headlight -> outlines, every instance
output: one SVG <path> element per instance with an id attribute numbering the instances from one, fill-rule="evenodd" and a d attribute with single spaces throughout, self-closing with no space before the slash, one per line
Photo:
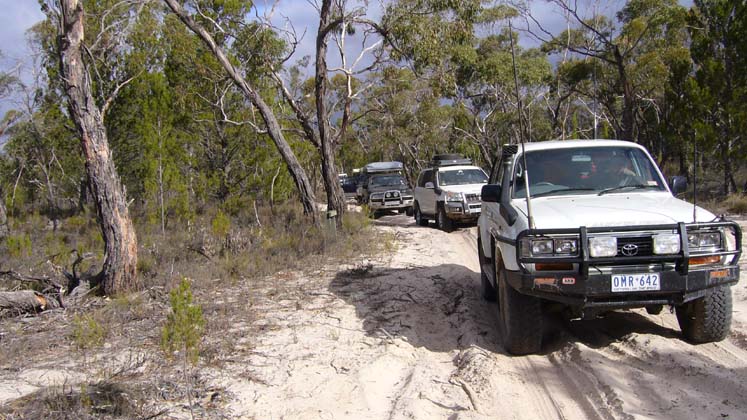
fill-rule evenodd
<path id="1" fill-rule="evenodd" d="M 617 237 L 610 237 L 604 236 L 602 237 L 595 237 L 589 238 L 589 251 L 591 257 L 611 257 L 617 254 Z"/>
<path id="2" fill-rule="evenodd" d="M 578 241 L 574 238 L 543 238 L 539 239 L 529 239 L 528 248 L 531 254 L 526 256 L 549 255 L 567 256 L 576 255 L 577 253 L 577 247 Z"/>
<path id="3" fill-rule="evenodd" d="M 575 255 L 577 252 L 577 239 L 554 239 L 554 250 L 556 254 L 560 254 Z"/>
<path id="4" fill-rule="evenodd" d="M 653 246 L 654 254 L 676 254 L 680 252 L 680 236 L 677 234 L 658 234 L 653 236 Z"/>
<path id="5" fill-rule="evenodd" d="M 446 191 L 445 194 L 445 200 L 448 201 L 456 202 L 460 202 L 464 201 L 464 197 L 462 193 L 460 192 L 452 192 Z"/>
<path id="6" fill-rule="evenodd" d="M 700 248 L 721 248 L 721 236 L 720 232 L 716 231 L 712 231 L 710 232 L 696 232 L 688 233 L 688 239 L 689 247 L 697 249 Z"/>
<path id="7" fill-rule="evenodd" d="M 541 239 L 539 240 L 531 240 L 531 255 L 553 254 L 553 239 Z"/>

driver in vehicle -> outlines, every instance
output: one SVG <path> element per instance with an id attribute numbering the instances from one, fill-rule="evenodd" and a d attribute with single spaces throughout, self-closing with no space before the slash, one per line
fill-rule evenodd
<path id="1" fill-rule="evenodd" d="M 618 155 L 612 155 L 606 162 L 597 164 L 597 168 L 601 168 L 601 170 L 597 170 L 596 174 L 599 184 L 608 187 L 613 187 L 630 185 L 641 184 L 641 180 L 634 171 L 629 168 L 628 161 L 624 156 Z"/>

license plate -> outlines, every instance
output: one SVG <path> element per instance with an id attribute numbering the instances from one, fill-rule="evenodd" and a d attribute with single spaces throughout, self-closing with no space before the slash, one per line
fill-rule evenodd
<path id="1" fill-rule="evenodd" d="M 626 274 L 612 275 L 611 280 L 611 292 L 617 292 L 650 291 L 656 291 L 660 290 L 660 273 L 646 273 L 644 274 Z"/>
<path id="2" fill-rule="evenodd" d="M 385 205 L 388 206 L 395 206 L 400 205 L 400 202 L 396 201 L 392 202 L 386 202 Z"/>

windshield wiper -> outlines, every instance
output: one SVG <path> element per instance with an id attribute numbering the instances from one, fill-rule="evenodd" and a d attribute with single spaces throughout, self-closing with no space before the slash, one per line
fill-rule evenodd
<path id="1" fill-rule="evenodd" d="M 557 192 L 578 191 L 595 191 L 595 189 L 593 188 L 562 188 L 564 189 L 559 189 L 542 192 L 543 193 L 532 194 L 532 198 L 537 197 L 539 197 L 552 194 Z"/>
<path id="2" fill-rule="evenodd" d="M 607 193 L 616 191 L 624 189 L 640 189 L 657 188 L 657 186 L 648 185 L 640 184 L 635 184 L 631 185 L 626 185 L 609 188 L 605 189 L 601 191 L 596 195 L 600 196 L 603 195 Z"/>

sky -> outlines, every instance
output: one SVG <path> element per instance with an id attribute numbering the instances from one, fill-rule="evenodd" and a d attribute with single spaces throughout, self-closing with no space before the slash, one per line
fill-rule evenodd
<path id="1" fill-rule="evenodd" d="M 0 61 L 0 70 L 7 71 L 18 68 L 22 79 L 28 79 L 30 72 L 29 48 L 26 39 L 26 31 L 37 22 L 44 18 L 37 0 L 0 0 L 0 50 L 4 54 Z M 318 24 L 318 14 L 314 6 L 316 0 L 280 0 L 272 16 L 272 21 L 277 27 L 288 28 L 288 22 L 292 22 L 298 37 L 305 33 L 291 62 L 299 59 L 305 55 L 309 55 L 313 58 L 316 32 Z M 554 9 L 544 0 L 534 0 L 530 2 L 532 13 L 545 27 L 555 34 L 564 29 L 564 17 Z M 624 5 L 624 0 L 599 0 L 602 13 L 612 15 Z M 380 0 L 368 0 L 369 5 L 367 17 L 376 21 L 381 12 Z M 360 42 L 354 43 L 355 39 L 348 39 L 347 47 L 349 59 L 353 60 L 361 49 Z M 335 46 L 331 42 L 328 57 L 330 68 L 339 65 L 339 55 Z M 268 13 L 272 8 L 274 0 L 255 0 L 258 11 Z M 527 35 L 522 35 L 520 43 L 525 46 L 536 46 L 538 42 Z M 6 98 L 6 103 L 0 103 L 0 118 L 11 105 Z M 679 1 L 687 7 L 693 4 L 691 0 Z M 514 25 L 521 28 L 522 22 L 517 20 Z M 313 66 L 309 66 L 308 71 L 312 72 Z M 579 3 L 589 2 L 587 0 L 580 0 Z M 366 0 L 356 0 L 361 3 Z"/>

